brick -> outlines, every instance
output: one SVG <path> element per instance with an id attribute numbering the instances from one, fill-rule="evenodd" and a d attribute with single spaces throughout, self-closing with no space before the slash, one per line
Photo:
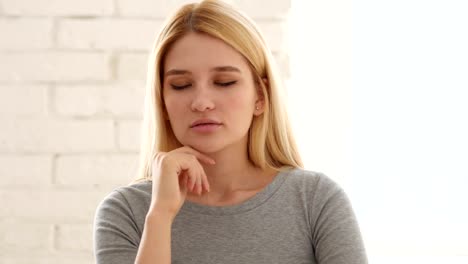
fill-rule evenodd
<path id="1" fill-rule="evenodd" d="M 49 224 L 31 222 L 8 218 L 0 220 L 0 242 L 3 252 L 29 253 L 32 250 L 46 250 L 50 249 L 52 245 L 53 225 Z"/>
<path id="2" fill-rule="evenodd" d="M 52 22 L 50 19 L 34 18 L 4 18 L 0 20 L 0 31 L 3 36 L 0 45 L 0 50 L 14 50 L 37 49 L 43 49 L 52 47 L 53 43 L 52 40 Z"/>
<path id="3" fill-rule="evenodd" d="M 0 152 L 24 152 L 35 153 L 66 152 L 101 151 L 109 151 L 115 149 L 114 142 L 114 126 L 112 121 L 106 120 L 65 120 L 33 119 L 30 120 L 2 119 L 2 128 L 0 131 Z"/>
<path id="4" fill-rule="evenodd" d="M 115 186 L 120 185 L 125 185 L 131 182 L 135 177 L 137 161 L 137 155 L 123 154 L 119 155 L 116 154 L 112 155 L 88 155 L 84 156 L 80 155 L 66 155 L 58 157 L 56 161 L 56 174 L 55 176 L 57 185 L 82 186 L 107 186 L 111 185 Z"/>
<path id="5" fill-rule="evenodd" d="M 52 165 L 52 157 L 44 155 L 14 155 L 8 156 L 2 155 L 0 158 L 0 176 L 2 180 L 0 183 L 0 187 L 9 186 L 28 186 L 49 185 L 51 181 Z"/>
<path id="6" fill-rule="evenodd" d="M 90 81 L 109 80 L 110 76 L 110 59 L 108 55 L 101 53 L 58 52 L 23 52 L 21 53 L 0 53 L 0 59 L 2 62 L 0 65 L 0 81 Z"/>
<path id="7" fill-rule="evenodd" d="M 57 249 L 63 251 L 85 251 L 92 252 L 93 248 L 93 224 L 61 224 L 56 228 L 55 239 L 55 244 Z"/>
<path id="8" fill-rule="evenodd" d="M 2 0 L 2 5 L 4 14 L 9 15 L 28 15 L 61 16 L 74 16 L 111 15 L 114 11 L 113 0 L 102 0 L 98 1 L 90 0 L 82 0 L 78 1 L 70 0 L 37 0 L 33 1 L 27 0 Z"/>
<path id="9" fill-rule="evenodd" d="M 149 53 L 121 53 L 118 59 L 117 72 L 117 80 L 132 80 L 145 81 L 147 76 L 148 57 Z"/>
<path id="10" fill-rule="evenodd" d="M 62 115 L 83 117 L 96 116 L 109 116 L 128 117 L 133 118 L 141 116 L 144 100 L 144 82 L 140 82 L 126 83 L 122 82 L 120 83 L 101 85 L 86 85 L 64 86 L 59 86 L 55 88 L 54 97 L 54 107 L 57 112 Z"/>
<path id="11" fill-rule="evenodd" d="M 142 120 L 129 120 L 127 121 L 119 121 L 118 126 L 118 136 L 119 134 L 118 143 L 119 149 L 129 151 L 139 151 L 140 147 L 141 134 L 141 130 Z"/>
<path id="12" fill-rule="evenodd" d="M 47 113 L 46 107 L 48 87 L 43 85 L 0 85 L 0 116 L 30 117 L 45 116 Z"/>
<path id="13" fill-rule="evenodd" d="M 155 38 L 161 27 L 162 21 L 158 20 L 124 19 L 66 19 L 59 22 L 58 39 L 58 47 L 80 49 L 100 49 L 107 50 L 111 49 L 128 50 L 141 50 L 150 51 Z"/>
<path id="14" fill-rule="evenodd" d="M 49 189 L 41 188 L 0 190 L 0 197 L 2 201 L 8 201 L 7 203 L 3 203 L 0 212 L 0 218 L 4 218 L 9 217 L 21 219 L 28 221 L 34 221 L 38 223 L 49 223 L 53 224 L 70 223 L 93 223 L 94 219 L 95 211 L 99 203 L 110 191 L 114 186 L 105 190 L 84 189 L 80 190 L 70 188 L 68 189 Z"/>

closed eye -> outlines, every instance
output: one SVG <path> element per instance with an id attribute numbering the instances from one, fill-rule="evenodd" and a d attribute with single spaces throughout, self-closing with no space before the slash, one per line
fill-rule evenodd
<path id="1" fill-rule="evenodd" d="M 178 85 L 170 84 L 171 87 L 175 90 L 181 90 L 190 86 L 192 85 L 190 84 L 182 85 Z"/>
<path id="2" fill-rule="evenodd" d="M 229 82 L 215 82 L 216 85 L 225 87 L 228 86 L 235 84 L 237 81 L 231 81 Z"/>

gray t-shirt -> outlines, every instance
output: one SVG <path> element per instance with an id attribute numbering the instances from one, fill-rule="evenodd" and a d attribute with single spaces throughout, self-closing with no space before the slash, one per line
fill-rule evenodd
<path id="1" fill-rule="evenodd" d="M 348 197 L 340 186 L 324 174 L 296 168 L 279 172 L 272 182 L 250 199 L 236 205 L 217 207 L 198 204 L 186 200 L 174 220 L 172 227 L 171 252 L 173 264 L 210 263 L 237 264 L 241 263 L 270 264 L 274 263 L 315 264 L 361 264 L 368 263 L 362 239 L 356 219 Z M 97 264 L 127 264 L 134 263 L 142 234 L 146 215 L 151 201 L 151 182 L 147 181 L 132 185 L 118 188 L 105 197 L 96 210 L 94 225 L 94 252 Z"/>

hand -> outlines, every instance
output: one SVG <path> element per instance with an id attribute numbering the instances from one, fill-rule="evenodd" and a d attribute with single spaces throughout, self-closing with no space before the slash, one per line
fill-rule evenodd
<path id="1" fill-rule="evenodd" d="M 187 146 L 185 146 L 169 152 L 159 152 L 153 161 L 151 170 L 153 183 L 152 186 L 152 199 L 149 214 L 156 211 L 159 213 L 163 212 L 168 214 L 174 218 L 182 206 L 184 202 L 188 191 L 201 195 L 203 191 L 208 192 L 210 188 L 208 180 L 203 168 L 200 162 L 211 165 L 216 164 L 213 159 Z"/>

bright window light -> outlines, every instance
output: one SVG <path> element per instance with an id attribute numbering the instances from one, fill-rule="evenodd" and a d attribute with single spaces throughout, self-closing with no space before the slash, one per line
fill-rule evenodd
<path id="1" fill-rule="evenodd" d="M 308 169 L 323 172 L 338 181 L 349 194 L 358 217 L 371 263 L 442 263 L 447 264 L 468 263 L 468 142 L 468 2 L 463 0 L 429 1 L 416 0 L 376 1 L 367 0 L 345 1 L 307 1 L 293 0 L 289 23 L 289 41 L 291 76 L 287 83 L 290 113 L 300 149 Z"/>

